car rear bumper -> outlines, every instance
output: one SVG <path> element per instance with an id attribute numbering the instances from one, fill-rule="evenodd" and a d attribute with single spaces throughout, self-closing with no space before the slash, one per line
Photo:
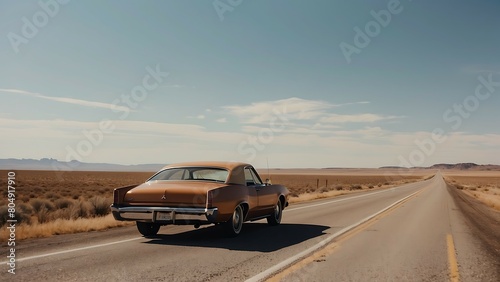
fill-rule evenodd
<path id="1" fill-rule="evenodd" d="M 111 210 L 113 215 L 116 220 L 125 221 L 132 221 L 155 222 L 162 224 L 178 224 L 176 225 L 206 224 L 215 223 L 218 215 L 218 208 L 190 208 L 168 207 L 123 206 L 111 205 Z"/>

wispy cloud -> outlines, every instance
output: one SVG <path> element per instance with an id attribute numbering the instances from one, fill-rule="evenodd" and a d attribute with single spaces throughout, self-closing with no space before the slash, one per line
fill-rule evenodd
<path id="1" fill-rule="evenodd" d="M 202 120 L 206 118 L 206 116 L 202 114 L 195 116 L 187 116 L 187 118 L 196 119 L 200 119 Z"/>
<path id="2" fill-rule="evenodd" d="M 111 136 L 122 135 L 132 139 L 135 136 L 174 136 L 188 138 L 194 140 L 201 140 L 221 142 L 232 142 L 239 140 L 247 136 L 241 133 L 227 132 L 217 132 L 207 131 L 205 127 L 194 124 L 182 124 L 158 122 L 129 120 L 109 120 L 112 131 L 105 134 Z M 85 130 L 94 131 L 99 129 L 99 123 L 95 122 L 56 119 L 50 120 L 28 120 L 0 118 L 0 129 L 3 132 L 11 132 L 8 130 L 24 130 L 33 136 L 38 136 L 39 132 L 43 132 L 49 130 L 56 131 L 67 135 L 71 134 L 73 137 L 78 136 Z"/>
<path id="3" fill-rule="evenodd" d="M 249 105 L 235 105 L 223 107 L 228 113 L 241 119 L 243 123 L 255 124 L 264 123 L 268 123 L 274 116 L 279 115 L 288 119 L 301 120 L 308 120 L 316 118 L 321 115 L 326 110 L 335 106 L 337 106 L 324 101 L 309 100 L 294 97 L 290 98 L 273 101 L 256 102 Z"/>
<path id="4" fill-rule="evenodd" d="M 330 113 L 333 109 L 346 106 L 364 104 L 368 104 L 371 102 L 365 101 L 339 104 L 335 104 L 319 100 L 310 100 L 293 97 L 286 99 L 252 103 L 249 105 L 235 105 L 222 107 L 231 114 L 241 119 L 243 123 L 252 124 L 259 124 L 268 123 L 274 117 L 279 116 L 283 117 L 290 122 L 295 121 L 314 122 L 314 124 L 323 123 L 346 123 L 350 122 L 365 123 L 370 123 L 390 119 L 399 118 L 395 116 L 385 116 L 367 113 L 352 115 L 342 115 Z"/>
<path id="5" fill-rule="evenodd" d="M 371 123 L 384 120 L 403 118 L 402 116 L 385 116 L 376 114 L 367 113 L 363 114 L 347 115 L 334 114 L 330 114 L 327 116 L 321 118 L 319 122 L 330 123 Z"/>
<path id="6" fill-rule="evenodd" d="M 128 112 L 132 110 L 128 107 L 116 105 L 108 103 L 104 103 L 100 102 L 77 99 L 64 97 L 56 97 L 43 95 L 39 93 L 31 92 L 23 90 L 15 89 L 0 89 L 0 92 L 8 93 L 13 94 L 18 94 L 37 98 L 49 100 L 64 103 L 77 105 L 87 107 L 97 108 L 101 108 L 118 111 L 124 111 Z"/>

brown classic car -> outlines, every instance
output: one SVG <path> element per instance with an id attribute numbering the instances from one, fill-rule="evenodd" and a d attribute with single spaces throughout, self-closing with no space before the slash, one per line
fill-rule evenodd
<path id="1" fill-rule="evenodd" d="M 256 171 L 250 164 L 234 162 L 194 162 L 170 165 L 165 167 L 155 174 L 144 183 L 137 186 L 122 187 L 114 190 L 114 199 L 111 209 L 115 219 L 125 221 L 136 221 L 137 227 L 140 233 L 145 236 L 151 236 L 156 235 L 161 225 L 192 225 L 196 228 L 206 224 L 221 224 L 231 237 L 240 234 L 244 221 L 253 221 L 266 218 L 269 225 L 278 225 L 281 221 L 283 209 L 289 205 L 287 199 L 289 191 L 283 185 L 271 185 L 269 181 L 263 182 Z"/>

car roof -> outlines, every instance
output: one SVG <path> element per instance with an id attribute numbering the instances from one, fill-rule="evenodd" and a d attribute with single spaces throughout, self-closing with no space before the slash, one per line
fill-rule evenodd
<path id="1" fill-rule="evenodd" d="M 241 162 L 227 161 L 198 161 L 196 162 L 187 162 L 171 164 L 164 167 L 163 169 L 167 168 L 184 167 L 216 167 L 231 170 L 237 167 L 244 166 L 242 167 L 251 166 L 250 164 Z"/>
<path id="2" fill-rule="evenodd" d="M 218 168 L 227 169 L 229 173 L 226 183 L 230 184 L 234 184 L 245 185 L 245 181 L 244 168 L 247 167 L 254 167 L 247 163 L 240 162 L 226 161 L 200 161 L 198 162 L 190 162 L 178 163 L 165 166 L 162 170 L 171 168 L 186 167 L 214 167 Z"/>

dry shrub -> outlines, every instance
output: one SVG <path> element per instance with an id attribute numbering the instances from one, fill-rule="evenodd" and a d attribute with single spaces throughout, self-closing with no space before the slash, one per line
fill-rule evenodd
<path id="1" fill-rule="evenodd" d="M 75 202 L 75 204 L 70 207 L 71 214 L 71 218 L 74 219 L 83 218 L 88 217 L 91 213 L 91 209 L 92 209 L 91 205 L 87 202 L 81 199 L 78 200 L 80 201 Z"/>
<path id="2" fill-rule="evenodd" d="M 16 224 L 31 224 L 31 213 L 27 213 L 22 211 L 23 210 L 18 210 L 20 211 L 16 211 L 16 220 L 17 220 Z"/>
<path id="3" fill-rule="evenodd" d="M 45 223 L 51 220 L 50 215 L 48 210 L 44 205 L 36 214 L 36 216 L 39 224 L 40 223 Z"/>
<path id="4" fill-rule="evenodd" d="M 70 199 L 66 198 L 62 198 L 55 201 L 55 206 L 59 209 L 66 209 L 70 207 L 74 204 L 74 201 Z"/>
<path id="5" fill-rule="evenodd" d="M 327 187 L 324 187 L 320 189 L 320 193 L 325 193 L 331 190 Z"/>
<path id="6" fill-rule="evenodd" d="M 52 220 L 65 219 L 67 220 L 72 219 L 72 210 L 69 208 L 65 208 L 63 209 L 59 209 L 51 213 L 51 216 Z"/>
<path id="7" fill-rule="evenodd" d="M 55 206 L 54 205 L 51 201 L 44 199 L 34 199 L 30 201 L 30 204 L 33 209 L 33 213 L 34 213 L 39 223 L 43 223 L 47 222 L 51 219 L 50 216 L 50 212 L 55 210 Z"/>
<path id="8" fill-rule="evenodd" d="M 51 199 L 53 201 L 59 199 L 61 196 L 53 192 L 47 192 L 49 193 L 45 193 L 47 194 L 45 195 L 47 199 Z"/>
<path id="9" fill-rule="evenodd" d="M 104 216 L 110 213 L 110 206 L 112 202 L 111 200 L 103 197 L 97 196 L 95 196 L 89 199 L 89 201 L 93 210 L 93 215 L 98 216 Z"/>
<path id="10" fill-rule="evenodd" d="M 24 203 L 20 203 L 22 204 L 17 205 L 16 210 L 16 215 L 17 223 L 19 224 L 23 223 L 30 224 L 31 222 L 31 216 L 33 212 L 33 211 L 32 207 L 28 204 Z"/>
<path id="11" fill-rule="evenodd" d="M 354 190 L 361 190 L 362 188 L 362 186 L 357 184 L 355 185 L 351 185 L 350 189 L 351 191 Z"/>
<path id="12" fill-rule="evenodd" d="M 34 199 L 30 201 L 30 205 L 31 205 L 35 213 L 38 213 L 43 210 L 51 211 L 55 210 L 55 206 L 54 205 L 51 201 L 44 199 Z"/>
<path id="13" fill-rule="evenodd" d="M 30 215 L 33 213 L 33 209 L 31 205 L 26 203 L 22 203 L 18 205 L 17 210 Z"/>
<path id="14" fill-rule="evenodd" d="M 16 207 L 15 216 L 15 218 L 11 218 L 9 213 L 8 210 L 8 206 L 6 205 L 0 207 L 0 226 L 2 226 L 6 224 L 9 219 L 15 219 L 17 220 L 16 224 L 27 223 L 25 224 L 30 224 L 31 222 L 31 213 L 30 209 L 26 207 L 28 205 L 24 204 L 21 204 Z"/>

